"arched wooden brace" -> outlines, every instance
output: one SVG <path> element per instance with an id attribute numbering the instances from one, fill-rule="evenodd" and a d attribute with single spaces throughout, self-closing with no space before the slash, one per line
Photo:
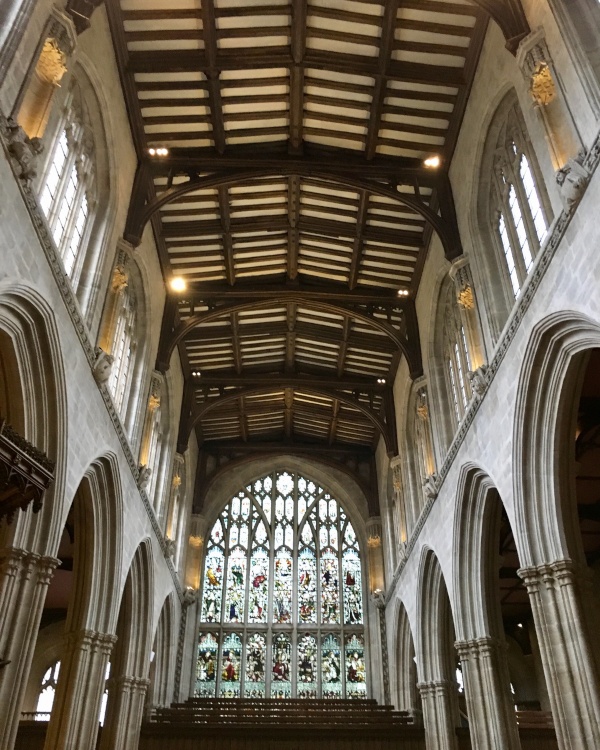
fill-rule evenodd
<path id="1" fill-rule="evenodd" d="M 453 202 L 440 201 L 441 217 L 426 204 L 417 199 L 403 194 L 379 181 L 361 179 L 343 173 L 315 168 L 314 164 L 300 165 L 296 164 L 290 168 L 280 165 L 276 171 L 271 167 L 260 169 L 247 169 L 199 178 L 191 179 L 187 182 L 167 189 L 149 203 L 143 203 L 146 190 L 142 176 L 150 173 L 148 162 L 143 162 L 137 167 L 140 178 L 135 180 L 124 234 L 124 238 L 133 245 L 138 247 L 145 226 L 152 216 L 164 206 L 193 191 L 209 188 L 245 184 L 260 178 L 276 176 L 307 176 L 334 182 L 396 201 L 410 208 L 423 217 L 439 236 L 447 259 L 452 260 L 463 254 Z M 444 192 L 449 189 L 449 180 Z"/>
<path id="2" fill-rule="evenodd" d="M 364 414 L 367 418 L 376 428 L 385 441 L 387 454 L 391 457 L 397 454 L 398 450 L 395 423 L 389 424 L 383 420 L 368 407 L 354 399 L 337 391 L 324 388 L 318 388 L 308 384 L 301 389 L 306 392 L 327 397 L 340 402 Z M 203 416 L 218 407 L 245 397 L 258 395 L 273 389 L 272 386 L 253 388 L 241 388 L 233 392 L 229 392 L 218 398 L 212 399 L 196 408 L 188 424 L 186 432 L 188 438 L 194 428 Z M 283 375 L 278 388 L 284 389 L 290 387 L 293 391 L 300 386 L 296 384 L 290 384 Z M 393 399 L 393 392 L 390 397 Z"/>
<path id="3" fill-rule="evenodd" d="M 228 461 L 214 471 L 205 483 L 198 483 L 195 491 L 193 513 L 202 513 L 206 495 L 211 485 L 224 473 L 232 471 L 249 462 L 264 458 L 265 462 L 273 457 L 273 452 L 269 450 L 256 452 Z M 379 499 L 377 488 L 377 476 L 375 472 L 371 483 L 367 482 L 358 472 L 346 465 L 321 454 L 317 457 L 319 462 L 344 473 L 352 479 L 363 491 L 367 499 L 370 517 L 380 515 Z M 316 458 L 314 452 L 309 450 L 303 451 L 299 445 L 289 446 L 281 445 L 281 450 L 296 455 L 305 455 L 312 459 Z"/>
<path id="4" fill-rule="evenodd" d="M 531 30 L 522 6 L 521 0 L 470 0 L 476 5 L 480 7 L 487 12 L 490 16 L 499 26 L 506 40 L 506 48 L 515 56 L 520 41 L 529 34 Z"/>
<path id="5" fill-rule="evenodd" d="M 421 377 L 422 372 L 422 362 L 414 301 L 411 305 L 406 304 L 407 330 L 414 335 L 408 339 L 392 326 L 351 308 L 344 307 L 315 300 L 308 300 L 300 294 L 286 296 L 286 301 L 294 302 L 316 310 L 340 315 L 344 317 L 352 317 L 386 334 L 398 347 L 407 359 L 411 378 Z M 191 331 L 199 325 L 236 312 L 259 309 L 263 307 L 271 307 L 277 301 L 275 295 L 273 299 L 248 302 L 222 306 L 213 310 L 193 316 L 169 331 L 169 321 L 163 318 L 163 323 L 156 369 L 164 373 L 169 367 L 169 363 L 173 352 L 178 343 Z M 165 305 L 165 315 L 170 312 L 174 316 L 174 306 Z"/>

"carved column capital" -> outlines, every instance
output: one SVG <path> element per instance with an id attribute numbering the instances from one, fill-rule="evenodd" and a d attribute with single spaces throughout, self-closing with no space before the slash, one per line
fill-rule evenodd
<path id="1" fill-rule="evenodd" d="M 423 699 L 447 694 L 454 686 L 447 680 L 433 680 L 429 681 L 417 682 L 417 687 Z"/>
<path id="2" fill-rule="evenodd" d="M 9 547 L 0 551 L 0 570 L 4 576 L 15 578 L 17 576 L 22 567 L 23 561 L 28 555 L 27 551 L 19 548 Z"/>
<path id="3" fill-rule="evenodd" d="M 506 650 L 506 643 L 499 639 L 489 636 L 485 636 L 474 639 L 460 640 L 455 642 L 455 647 L 462 662 L 486 658 Z"/>
<path id="4" fill-rule="evenodd" d="M 97 631 L 86 629 L 71 631 L 65 635 L 65 645 L 68 651 L 72 652 L 77 650 L 101 653 L 110 657 L 114 644 L 117 640 L 117 636 L 112 634 L 102 633 Z"/>
<path id="5" fill-rule="evenodd" d="M 544 585 L 548 589 L 553 588 L 557 585 L 562 586 L 572 586 L 575 582 L 576 577 L 578 572 L 577 567 L 573 561 L 569 559 L 564 559 L 536 566 L 525 567 L 518 570 L 517 573 L 522 580 L 529 593 L 534 593 L 539 591 L 540 586 Z"/>

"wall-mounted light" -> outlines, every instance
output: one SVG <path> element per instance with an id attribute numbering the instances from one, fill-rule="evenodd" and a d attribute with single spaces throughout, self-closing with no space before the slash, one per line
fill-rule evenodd
<path id="1" fill-rule="evenodd" d="M 169 154 L 169 150 L 167 148 L 161 147 L 156 148 L 152 147 L 148 149 L 148 152 L 150 156 L 166 156 Z"/>
<path id="2" fill-rule="evenodd" d="M 438 155 L 434 155 L 424 160 L 423 164 L 425 168 L 432 169 L 438 169 L 441 164 L 441 159 Z"/>
<path id="3" fill-rule="evenodd" d="M 186 281 L 183 277 L 177 276 L 171 279 L 170 283 L 170 287 L 172 291 L 180 293 L 185 291 L 187 287 Z"/>
<path id="4" fill-rule="evenodd" d="M 377 380 L 377 384 L 381 385 L 385 385 L 386 383 L 386 379 L 384 378 L 378 378 Z"/>
<path id="5" fill-rule="evenodd" d="M 397 293 L 397 296 L 402 297 L 408 297 L 409 295 L 409 290 L 407 289 L 399 289 Z"/>

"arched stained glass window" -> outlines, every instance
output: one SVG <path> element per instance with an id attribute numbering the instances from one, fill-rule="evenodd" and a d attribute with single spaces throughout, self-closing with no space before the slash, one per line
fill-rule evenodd
<path id="1" fill-rule="evenodd" d="M 205 558 L 195 691 L 198 697 L 321 698 L 366 697 L 362 563 L 356 532 L 343 508 L 328 491 L 307 478 L 287 472 L 275 472 L 251 483 L 230 499 L 210 530 Z"/>

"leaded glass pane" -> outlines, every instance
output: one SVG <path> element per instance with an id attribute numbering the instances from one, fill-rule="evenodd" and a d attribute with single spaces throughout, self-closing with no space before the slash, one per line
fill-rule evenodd
<path id="1" fill-rule="evenodd" d="M 246 665 L 245 678 L 244 697 L 249 698 L 261 698 L 265 697 L 265 685 L 266 641 L 264 634 L 253 634 L 249 636 L 246 647 Z"/>
<path id="2" fill-rule="evenodd" d="M 298 562 L 298 597 L 299 619 L 300 623 L 317 623 L 316 588 L 317 571 L 315 553 L 310 549 L 305 548 L 300 551 Z"/>
<path id="3" fill-rule="evenodd" d="M 356 551 L 353 549 L 344 552 L 343 559 L 344 593 L 344 622 L 347 624 L 358 624 L 363 622 L 362 611 L 362 600 L 361 571 L 360 560 Z"/>
<path id="4" fill-rule="evenodd" d="M 221 618 L 221 610 L 224 558 L 221 547 L 213 547 L 209 551 L 206 558 L 201 620 L 205 622 L 218 622 Z"/>
<path id="5" fill-rule="evenodd" d="M 365 667 L 364 652 L 364 640 L 363 636 L 354 635 L 347 637 L 345 649 L 346 685 L 346 696 L 352 698 L 362 698 L 366 697 Z"/>
<path id="6" fill-rule="evenodd" d="M 287 634 L 279 634 L 275 636 L 273 643 L 273 659 L 272 674 L 271 697 L 278 698 L 291 698 L 291 639 Z"/>
<path id="7" fill-rule="evenodd" d="M 361 558 L 356 534 L 343 509 L 331 495 L 311 481 L 285 472 L 257 479 L 231 499 L 211 528 L 205 561 L 201 621 L 208 624 L 201 633 L 198 651 L 196 694 L 225 697 L 326 698 L 366 695 L 364 644 L 361 625 L 364 621 Z"/>
<path id="8" fill-rule="evenodd" d="M 246 554 L 244 550 L 237 546 L 230 554 L 228 565 L 225 617 L 225 622 L 238 622 L 243 620 L 244 610 L 244 602 L 246 571 Z"/>
<path id="9" fill-rule="evenodd" d="M 328 549 L 323 552 L 321 559 L 321 620 L 325 623 L 339 623 L 340 619 L 339 614 L 339 564 L 337 556 L 333 554 L 332 550 Z"/>
<path id="10" fill-rule="evenodd" d="M 293 579 L 293 562 L 290 550 L 281 549 L 277 554 L 275 561 L 274 600 L 273 622 L 278 623 L 283 623 L 290 622 L 292 609 Z"/>
<path id="11" fill-rule="evenodd" d="M 260 548 L 252 554 L 250 566 L 250 589 L 248 607 L 248 621 L 252 623 L 267 622 L 268 592 L 268 577 L 269 561 L 266 549 Z"/>
<path id="12" fill-rule="evenodd" d="M 194 695 L 198 697 L 214 697 L 216 688 L 216 670 L 218 643 L 213 634 L 206 634 L 200 633 L 198 645 L 198 649 L 196 673 L 196 683 Z"/>
<path id="13" fill-rule="evenodd" d="M 340 642 L 339 638 L 330 633 L 324 638 L 321 651 L 322 651 L 321 669 L 322 681 L 322 697 L 332 699 L 340 698 L 343 696 L 342 689 L 342 674 L 341 663 Z"/>
<path id="14" fill-rule="evenodd" d="M 316 638 L 312 635 L 306 634 L 299 639 L 298 644 L 298 661 L 297 698 L 314 698 L 318 697 L 317 647 L 317 643 Z"/>
<path id="15" fill-rule="evenodd" d="M 221 657 L 220 672 L 220 697 L 240 697 L 240 669 L 242 644 L 240 638 L 237 634 L 231 633 L 226 636 L 223 642 Z"/>

